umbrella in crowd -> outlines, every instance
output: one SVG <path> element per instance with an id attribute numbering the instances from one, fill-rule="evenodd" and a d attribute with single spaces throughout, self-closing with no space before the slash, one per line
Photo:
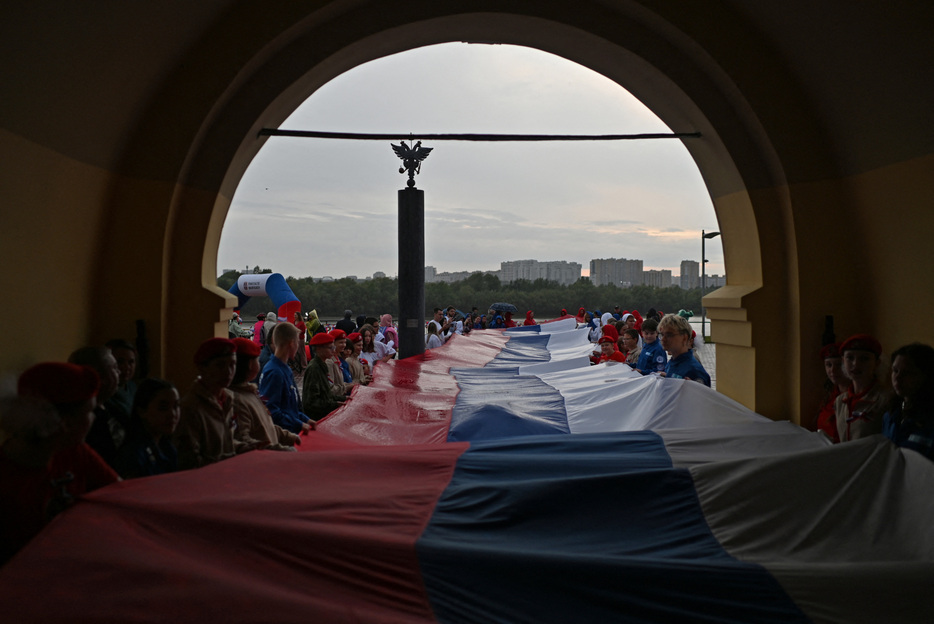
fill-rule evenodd
<path id="1" fill-rule="evenodd" d="M 518 309 L 513 304 L 502 302 L 498 302 L 491 305 L 490 309 L 494 311 L 499 312 L 506 313 L 504 312 L 518 313 Z"/>

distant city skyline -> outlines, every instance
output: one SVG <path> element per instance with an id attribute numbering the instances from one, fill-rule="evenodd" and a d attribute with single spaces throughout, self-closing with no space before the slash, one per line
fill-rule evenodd
<path id="1" fill-rule="evenodd" d="M 415 181 L 425 192 L 425 263 L 442 271 L 497 270 L 500 262 L 534 258 L 564 259 L 589 269 L 590 259 L 604 257 L 643 257 L 645 270 L 676 270 L 682 260 L 701 257 L 701 230 L 719 230 L 711 200 L 695 163 L 679 140 L 519 143 L 424 142 L 434 149 Z M 452 43 L 425 47 L 379 59 L 350 70 L 321 88 L 280 125 L 284 129 L 360 132 L 607 134 L 685 132 L 696 128 L 669 128 L 623 88 L 601 75 L 559 57 L 525 47 Z M 273 137 L 267 140 L 238 185 L 222 231 L 217 267 L 263 266 L 288 276 L 397 274 L 396 193 L 406 182 L 388 142 L 346 141 Z M 723 273 L 720 238 L 707 241 L 708 272 Z"/>
<path id="2" fill-rule="evenodd" d="M 477 273 L 498 275 L 503 282 L 514 281 L 502 275 L 506 265 L 530 262 L 545 264 L 576 264 L 580 272 L 580 277 L 592 278 L 588 271 L 576 263 L 560 260 L 541 261 L 536 259 L 524 259 L 517 261 L 502 261 L 500 269 L 493 270 L 472 268 L 449 271 L 439 271 L 432 265 L 425 265 L 425 283 L 432 282 L 434 277 L 444 277 L 443 281 L 454 281 L 446 278 L 456 277 L 463 279 Z M 679 273 L 673 273 L 673 269 L 640 269 L 645 278 L 643 283 L 655 285 L 660 277 L 666 275 L 672 280 L 671 284 L 692 288 L 700 281 L 699 262 L 692 260 L 685 260 L 680 263 Z M 287 277 L 321 279 L 331 279 L 335 280 L 349 278 L 364 280 L 389 277 L 394 280 L 398 275 L 376 271 L 371 275 L 348 274 L 344 275 L 300 275 L 288 274 Z M 227 267 L 220 269 L 220 275 L 232 271 L 248 274 L 258 266 L 261 270 L 273 269 L 254 264 L 238 268 Z M 725 285 L 725 274 L 707 273 L 707 280 L 713 280 L 719 285 Z M 577 280 L 551 279 L 549 275 L 542 278 L 561 283 L 570 283 Z M 627 262 L 643 264 L 640 259 L 629 259 Z M 680 284 L 682 276 L 690 281 L 686 284 Z M 692 269 L 688 274 L 684 274 L 685 265 Z M 520 279 L 538 279 L 532 276 L 520 277 Z M 605 259 L 591 259 L 591 263 Z M 708 287 L 712 282 L 708 281 Z"/>

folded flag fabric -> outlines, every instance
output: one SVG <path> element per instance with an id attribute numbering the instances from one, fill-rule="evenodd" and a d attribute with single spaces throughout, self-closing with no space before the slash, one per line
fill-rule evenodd
<path id="1" fill-rule="evenodd" d="M 0 597 L 6 621 L 17 622 L 102 622 L 125 621 L 222 622 L 897 622 L 928 621 L 928 590 L 934 570 L 934 464 L 877 436 L 837 446 L 788 422 L 771 422 L 698 383 L 635 375 L 624 365 L 589 365 L 585 332 L 543 324 L 517 332 L 472 332 L 420 357 L 378 365 L 373 385 L 356 389 L 350 402 L 304 439 L 300 453 L 252 452 L 202 469 L 114 484 L 81 499 L 0 570 Z"/>

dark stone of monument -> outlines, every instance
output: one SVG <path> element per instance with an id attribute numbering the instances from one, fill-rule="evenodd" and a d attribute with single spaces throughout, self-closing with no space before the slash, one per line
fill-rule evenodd
<path id="1" fill-rule="evenodd" d="M 400 316 L 398 330 L 400 345 L 397 347 L 400 359 L 423 353 L 425 349 L 425 305 L 424 282 L 425 254 L 424 231 L 424 191 L 410 187 L 398 191 L 398 283 Z"/>

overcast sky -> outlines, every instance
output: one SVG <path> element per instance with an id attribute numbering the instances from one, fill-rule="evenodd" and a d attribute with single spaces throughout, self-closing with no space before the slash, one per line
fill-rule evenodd
<path id="1" fill-rule="evenodd" d="M 498 270 L 502 261 L 526 259 L 575 261 L 587 272 L 591 258 L 643 259 L 645 269 L 669 269 L 679 275 L 681 259 L 699 260 L 701 230 L 719 230 L 715 214 L 698 169 L 679 140 L 520 143 L 424 142 L 433 149 L 416 178 L 417 188 L 425 190 L 426 263 L 439 271 Z M 427 47 L 376 60 L 341 75 L 317 91 L 280 126 L 284 129 L 378 133 L 618 134 L 693 130 L 667 127 L 627 91 L 601 75 L 565 59 L 528 48 L 455 43 Z M 388 141 L 351 141 L 271 137 L 252 163 L 237 189 L 223 230 L 218 257 L 218 270 L 259 265 L 288 276 L 370 276 L 377 271 L 397 275 L 397 192 L 407 180 Z M 723 274 L 720 238 L 707 240 L 708 274 Z"/>

